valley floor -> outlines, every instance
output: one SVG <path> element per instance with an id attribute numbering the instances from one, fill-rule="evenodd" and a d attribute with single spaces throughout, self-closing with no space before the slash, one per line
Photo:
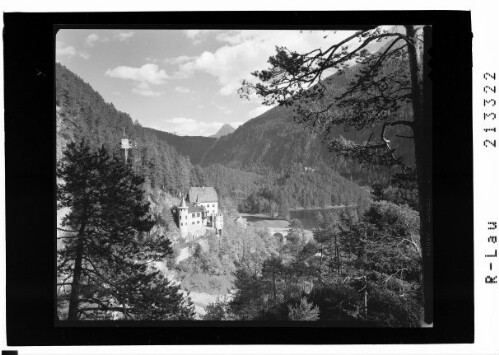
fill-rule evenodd
<path id="1" fill-rule="evenodd" d="M 186 287 L 189 289 L 189 295 L 195 307 L 196 314 L 196 318 L 199 319 L 206 313 L 205 309 L 209 304 L 226 297 L 230 294 L 229 289 L 225 293 L 221 290 L 210 292 L 199 290 L 195 285 L 193 289 L 189 288 L 196 283 L 193 279 L 200 278 L 210 279 L 210 275 L 198 274 L 189 276 L 180 281 L 180 275 L 169 275 L 178 282 L 182 282 L 184 291 L 187 293 Z M 239 215 L 246 220 L 248 224 L 260 229 L 267 229 L 272 236 L 276 233 L 281 233 L 284 237 L 288 234 L 290 227 L 290 221 L 281 219 L 271 219 L 268 215 L 261 213 L 257 214 L 243 213 Z M 205 237 L 201 237 L 183 246 L 179 251 L 174 263 L 177 265 L 182 262 L 189 262 L 196 247 L 198 245 L 205 251 L 207 247 Z M 307 242 L 314 237 L 312 229 L 304 229 L 304 235 Z M 189 285 L 189 287 L 184 286 Z"/>

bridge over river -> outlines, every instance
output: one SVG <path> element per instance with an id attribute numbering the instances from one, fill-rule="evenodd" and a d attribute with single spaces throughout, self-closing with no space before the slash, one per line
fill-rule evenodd
<path id="1" fill-rule="evenodd" d="M 291 218 L 299 219 L 303 224 L 306 240 L 310 240 L 313 236 L 313 229 L 317 227 L 320 223 L 318 217 L 333 210 L 348 208 L 356 208 L 355 204 L 350 205 L 332 206 L 321 209 L 296 209 L 290 211 Z M 280 219 L 272 219 L 267 215 L 262 213 L 258 214 L 243 213 L 239 214 L 250 224 L 258 228 L 267 229 L 271 235 L 278 233 L 285 237 L 289 232 L 289 221 Z"/>
<path id="2" fill-rule="evenodd" d="M 276 235 L 274 234 L 279 233 L 284 236 L 287 236 L 289 232 L 289 228 L 284 228 L 272 227 L 268 227 L 267 229 L 271 235 Z"/>

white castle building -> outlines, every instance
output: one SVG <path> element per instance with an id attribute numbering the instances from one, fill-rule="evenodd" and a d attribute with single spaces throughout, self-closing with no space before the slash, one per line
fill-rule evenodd
<path id="1" fill-rule="evenodd" d="M 216 190 L 212 187 L 191 187 L 187 196 L 187 201 L 183 196 L 181 204 L 177 209 L 178 219 L 178 226 L 180 230 L 181 236 L 185 238 L 190 237 L 194 238 L 203 235 L 206 231 L 207 227 L 214 228 L 217 234 L 221 234 L 223 229 L 223 216 L 218 209 L 218 196 Z"/>

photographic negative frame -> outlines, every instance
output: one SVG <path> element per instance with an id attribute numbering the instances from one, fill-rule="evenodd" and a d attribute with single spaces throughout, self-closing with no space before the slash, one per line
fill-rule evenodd
<path id="1" fill-rule="evenodd" d="M 193 344 L 247 344 L 448 343 L 473 341 L 473 268 L 471 84 L 471 34 L 469 13 L 435 11 L 395 12 L 252 12 L 169 13 L 5 14 L 5 44 L 6 130 L 7 274 L 7 325 L 9 345 L 67 345 L 90 344 L 94 345 Z M 433 154 L 434 235 L 440 236 L 433 240 L 434 260 L 432 289 L 434 309 L 433 327 L 413 329 L 371 328 L 356 328 L 354 324 L 243 322 L 122 322 L 87 322 L 75 326 L 56 321 L 54 305 L 54 281 L 55 177 L 55 99 L 54 95 L 55 33 L 63 28 L 150 29 L 164 28 L 187 29 L 344 29 L 392 23 L 401 24 L 430 24 L 432 29 L 428 79 L 432 82 Z M 25 222 L 25 210 L 36 211 L 28 226 Z M 459 275 L 459 279 L 449 277 L 449 270 Z M 24 47 L 19 46 L 20 38 L 25 39 Z M 37 53 L 37 60 L 33 61 L 32 51 Z M 30 263 L 18 262 L 29 258 Z"/>

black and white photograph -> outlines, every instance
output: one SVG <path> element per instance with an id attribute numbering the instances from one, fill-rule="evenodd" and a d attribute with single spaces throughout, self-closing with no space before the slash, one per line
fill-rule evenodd
<path id="1" fill-rule="evenodd" d="M 4 131 L 0 131 L 0 183 L 5 176 L 4 219 L 0 219 L 0 265 L 0 294 L 0 346 L 21 354 L 267 354 L 489 354 L 497 348 L 497 213 L 498 209 L 496 127 L 498 35 L 497 6 L 458 0 L 445 11 L 432 10 L 434 3 L 426 0 L 411 5 L 375 3 L 355 6 L 355 2 L 316 6 L 311 2 L 289 3 L 285 9 L 259 0 L 228 8 L 215 3 L 195 8 L 185 1 L 164 7 L 137 3 L 117 9 L 99 5 L 91 10 L 90 1 L 56 8 L 49 4 L 22 13 L 23 6 L 6 5 L 3 16 Z"/>
<path id="2" fill-rule="evenodd" d="M 342 322 L 360 327 L 432 327 L 432 250 L 427 241 L 432 239 L 431 116 L 431 84 L 426 78 L 427 46 L 432 26 L 387 24 L 339 30 L 309 29 L 151 29 L 59 28 L 55 36 L 55 80 L 57 207 L 57 320 L 62 321 L 177 321 Z"/>

